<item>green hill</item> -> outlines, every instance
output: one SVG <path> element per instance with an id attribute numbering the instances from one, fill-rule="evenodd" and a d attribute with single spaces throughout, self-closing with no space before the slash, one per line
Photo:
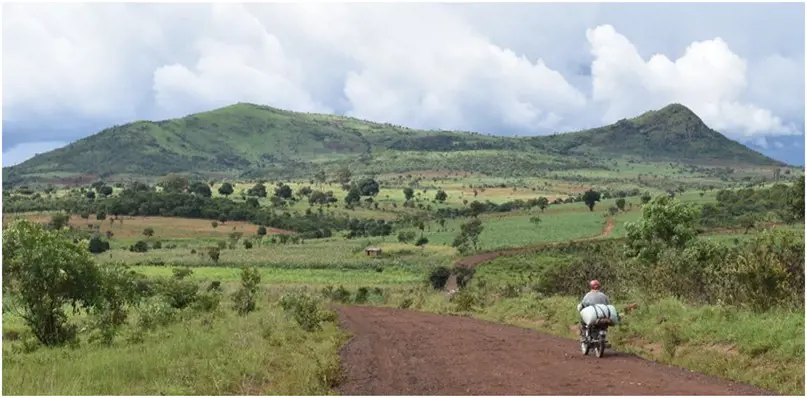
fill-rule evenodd
<path id="1" fill-rule="evenodd" d="M 292 112 L 252 104 L 240 103 L 234 105 L 177 119 L 156 122 L 142 121 L 112 127 L 59 149 L 39 155 L 20 164 L 3 170 L 4 182 L 12 184 L 47 182 L 53 183 L 82 182 L 101 177 L 108 181 L 123 180 L 133 177 L 157 177 L 172 172 L 185 172 L 204 177 L 208 176 L 238 178 L 274 177 L 285 178 L 310 176 L 319 169 L 347 165 L 358 171 L 401 172 L 416 170 L 470 170 L 491 174 L 533 173 L 540 170 L 600 168 L 615 156 L 647 161 L 674 161 L 700 165 L 771 166 L 783 164 L 727 138 L 706 126 L 696 115 L 684 106 L 676 104 L 607 126 L 573 133 L 528 137 L 506 137 L 464 132 L 426 131 L 338 116 Z"/>

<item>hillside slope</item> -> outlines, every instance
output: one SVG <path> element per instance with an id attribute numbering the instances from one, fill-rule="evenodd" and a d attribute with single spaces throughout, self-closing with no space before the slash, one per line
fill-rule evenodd
<path id="1" fill-rule="evenodd" d="M 74 178 L 79 179 L 103 178 L 110 181 L 131 176 L 157 177 L 172 172 L 186 172 L 202 176 L 254 177 L 259 176 L 299 177 L 309 175 L 319 168 L 353 164 L 381 167 L 386 171 L 408 171 L 414 169 L 458 169 L 473 166 L 494 174 L 507 167 L 517 167 L 526 172 L 554 167 L 577 168 L 597 168 L 598 164 L 614 156 L 623 156 L 650 161 L 676 160 L 694 164 L 776 165 L 780 163 L 727 138 L 708 127 L 689 109 L 676 104 L 607 126 L 579 132 L 535 137 L 502 137 L 474 133 L 418 130 L 338 116 L 292 112 L 252 104 L 241 103 L 234 105 L 177 119 L 155 122 L 141 121 L 109 128 L 59 149 L 39 155 L 20 164 L 3 170 L 3 180 L 13 184 L 27 182 L 59 182 Z M 486 157 L 500 160 L 488 168 Z"/>

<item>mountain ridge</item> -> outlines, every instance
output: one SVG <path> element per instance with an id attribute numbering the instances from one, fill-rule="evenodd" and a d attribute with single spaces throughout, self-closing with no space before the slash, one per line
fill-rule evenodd
<path id="1" fill-rule="evenodd" d="M 3 169 L 3 178 L 17 184 L 25 182 L 58 182 L 63 179 L 96 177 L 111 180 L 136 177 L 157 177 L 173 172 L 196 174 L 200 176 L 288 176 L 313 173 L 315 169 L 343 164 L 370 167 L 379 163 L 390 171 L 410 169 L 417 163 L 426 169 L 439 166 L 440 156 L 460 159 L 459 163 L 470 162 L 468 155 L 507 152 L 515 158 L 526 159 L 527 170 L 557 167 L 593 168 L 615 155 L 655 162 L 670 161 L 702 165 L 787 166 L 782 162 L 768 157 L 724 136 L 706 125 L 696 114 L 681 104 L 674 104 L 605 126 L 580 131 L 541 136 L 502 136 L 463 131 L 423 130 L 335 115 L 296 112 L 267 106 L 241 102 L 235 104 L 174 119 L 155 121 L 141 120 L 108 128 L 58 149 L 37 155 L 27 161 Z M 426 160 L 403 162 L 407 156 Z"/>

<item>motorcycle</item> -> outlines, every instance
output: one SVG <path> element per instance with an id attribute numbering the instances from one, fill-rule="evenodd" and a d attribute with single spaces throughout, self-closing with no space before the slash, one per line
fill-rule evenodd
<path id="1" fill-rule="evenodd" d="M 607 330 L 610 325 L 610 321 L 606 320 L 584 328 L 581 332 L 581 351 L 583 355 L 588 355 L 589 351 L 593 348 L 595 356 L 600 359 L 603 356 L 605 349 L 611 347 L 607 340 Z"/>

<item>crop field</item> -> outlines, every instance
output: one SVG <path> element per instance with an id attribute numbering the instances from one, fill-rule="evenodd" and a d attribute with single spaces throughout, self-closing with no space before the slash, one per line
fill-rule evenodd
<path id="1" fill-rule="evenodd" d="M 135 217 L 125 216 L 115 221 L 110 217 L 104 220 L 97 220 L 95 215 L 90 215 L 89 219 L 83 219 L 75 215 L 70 218 L 69 224 L 74 227 L 85 228 L 98 226 L 101 233 L 105 234 L 110 230 L 115 238 L 129 241 L 146 238 L 143 233 L 146 228 L 152 228 L 155 238 L 160 239 L 172 240 L 176 239 L 180 240 L 202 238 L 226 238 L 231 232 L 239 232 L 247 236 L 255 236 L 258 226 L 246 222 L 232 221 L 221 223 L 216 221 L 217 227 L 212 226 L 213 222 L 209 220 L 169 217 Z M 42 213 L 23 216 L 32 221 L 45 223 L 49 221 L 52 214 Z M 14 219 L 18 215 L 4 215 L 3 220 L 4 224 Z M 267 228 L 267 234 L 285 233 L 282 230 Z"/>

